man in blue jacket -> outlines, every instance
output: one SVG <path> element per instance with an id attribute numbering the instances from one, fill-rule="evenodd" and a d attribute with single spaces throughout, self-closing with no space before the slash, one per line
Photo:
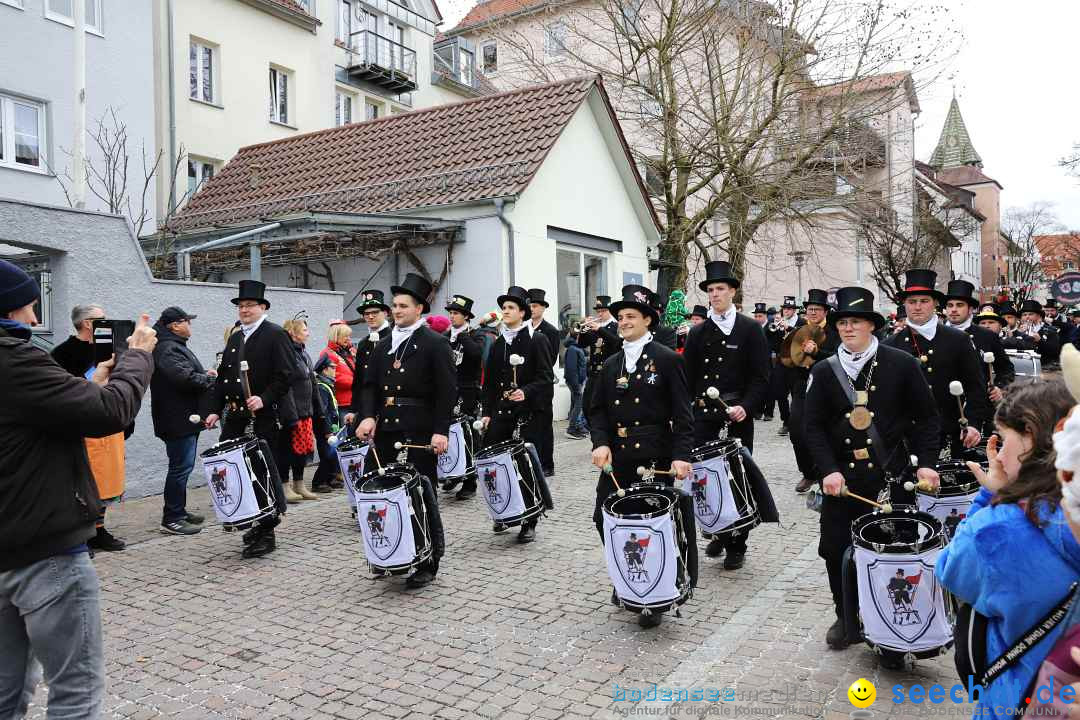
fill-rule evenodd
<path id="1" fill-rule="evenodd" d="M 562 343 L 566 349 L 564 359 L 564 379 L 571 394 L 572 405 L 569 415 L 569 422 L 566 434 L 570 437 L 576 439 L 587 438 L 589 433 L 583 410 L 583 396 L 587 373 L 585 352 L 577 344 L 577 336 L 571 332 Z"/>

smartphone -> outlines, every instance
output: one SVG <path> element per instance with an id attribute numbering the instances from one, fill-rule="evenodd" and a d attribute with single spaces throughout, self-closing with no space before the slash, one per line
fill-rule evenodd
<path id="1" fill-rule="evenodd" d="M 135 329 L 135 321 L 126 320 L 93 319 L 92 323 L 93 341 L 93 361 L 95 365 L 104 362 L 128 349 L 128 342 Z"/>

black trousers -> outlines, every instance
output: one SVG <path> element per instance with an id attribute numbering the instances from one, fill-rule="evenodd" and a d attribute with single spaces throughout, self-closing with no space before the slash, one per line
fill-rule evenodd
<path id="1" fill-rule="evenodd" d="M 256 522 L 257 526 L 268 531 L 280 524 L 280 515 L 285 514 L 287 507 L 283 485 L 283 472 L 288 473 L 287 441 L 288 433 L 277 429 L 274 425 L 267 424 L 256 424 L 255 435 L 269 447 L 271 452 L 270 465 L 270 486 L 273 493 L 277 514 L 263 518 Z M 245 416 L 238 416 L 234 419 L 227 419 L 222 425 L 220 441 L 235 439 L 246 434 L 248 421 Z"/>
<path id="2" fill-rule="evenodd" d="M 597 484 L 593 520 L 603 545 L 604 540 L 602 506 L 605 500 L 617 490 L 615 483 L 608 472 L 600 472 Z M 636 473 L 637 466 L 650 466 L 652 461 L 635 460 L 613 457 L 613 472 L 619 486 L 624 489 L 641 480 Z M 673 476 L 667 475 L 659 475 L 655 477 L 655 483 L 672 486 L 673 482 Z M 670 468 L 671 462 L 670 458 L 655 459 L 655 468 L 663 470 Z"/>
<path id="3" fill-rule="evenodd" d="M 787 378 L 787 369 L 780 363 L 779 359 L 773 358 L 770 375 L 769 390 L 769 399 L 766 403 L 766 407 L 771 410 L 772 402 L 776 402 L 782 422 L 788 423 L 790 415 L 790 408 L 788 398 L 789 389 Z"/>
<path id="4" fill-rule="evenodd" d="M 411 448 L 401 451 L 394 449 L 395 443 L 425 445 L 430 442 L 432 433 L 410 433 L 379 430 L 375 435 L 374 451 L 383 465 L 396 462 L 399 452 L 406 452 L 406 459 L 421 476 L 422 490 L 424 508 L 428 518 L 432 544 L 432 555 L 430 560 L 417 566 L 416 570 L 429 569 L 434 575 L 438 571 L 440 559 L 445 551 L 445 535 L 437 498 L 432 485 L 437 475 L 437 462 L 435 454 L 430 451 Z M 369 451 L 365 466 L 365 472 L 377 466 Z"/>
<path id="5" fill-rule="evenodd" d="M 806 436 L 804 419 L 805 395 L 793 393 L 791 399 L 790 412 L 788 424 L 790 438 L 799 471 L 803 477 L 815 479 L 814 467 L 806 441 Z"/>
<path id="6" fill-rule="evenodd" d="M 512 439 L 519 419 L 524 419 L 524 415 L 520 413 L 516 416 L 506 415 L 497 415 L 492 418 L 483 438 L 483 448 Z M 520 436 L 523 441 L 534 445 L 540 458 L 542 465 L 544 461 L 541 448 L 542 432 L 541 422 L 537 419 L 540 413 L 533 413 L 521 428 Z M 522 527 L 537 527 L 539 516 L 522 523 Z M 476 478 L 474 476 L 467 486 L 475 489 Z"/>
<path id="7" fill-rule="evenodd" d="M 739 438 L 744 446 L 752 454 L 753 450 L 754 430 L 753 417 L 748 413 L 746 418 L 742 422 L 732 423 L 695 418 L 694 429 L 694 446 L 698 447 L 717 439 L 723 427 L 727 425 L 729 438 Z M 734 536 L 729 536 L 722 541 L 727 552 L 746 553 L 748 536 L 750 531 L 746 530 Z"/>
<path id="8" fill-rule="evenodd" d="M 548 405 L 545 411 L 534 414 L 533 419 L 535 423 L 536 446 L 541 462 L 542 467 L 545 474 L 554 474 L 554 461 L 553 456 L 554 438 L 553 427 L 554 419 L 552 406 Z"/>

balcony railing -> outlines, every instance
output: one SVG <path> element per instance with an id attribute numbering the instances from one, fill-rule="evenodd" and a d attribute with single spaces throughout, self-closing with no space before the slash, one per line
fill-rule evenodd
<path id="1" fill-rule="evenodd" d="M 393 92 L 399 93 L 410 92 L 417 88 L 416 76 L 417 70 L 415 51 L 403 45 L 369 30 L 360 30 L 351 33 L 349 47 L 350 58 L 347 71 L 353 78 L 370 82 Z"/>

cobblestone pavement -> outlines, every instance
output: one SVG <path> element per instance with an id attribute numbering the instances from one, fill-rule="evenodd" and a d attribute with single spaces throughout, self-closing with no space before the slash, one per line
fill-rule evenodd
<path id="1" fill-rule="evenodd" d="M 880 670 L 864 645 L 833 653 L 822 640 L 833 616 L 822 562 L 816 557 L 817 518 L 792 491 L 794 462 L 788 439 L 777 437 L 778 422 L 758 424 L 757 458 L 773 488 L 784 523 L 754 529 L 746 567 L 731 573 L 702 553 L 700 586 L 678 619 L 669 615 L 658 629 L 640 630 L 632 613 L 609 605 L 610 586 L 591 516 L 595 482 L 586 441 L 557 440 L 556 511 L 540 523 L 535 544 L 518 546 L 513 532 L 495 536 L 479 499 L 442 502 L 448 547 L 436 583 L 420 591 L 405 591 L 402 579 L 369 580 L 357 531 L 342 492 L 293 507 L 278 534 L 278 551 L 257 561 L 240 558 L 240 538 L 211 529 L 191 538 L 155 536 L 160 497 L 125 504 L 116 518 L 146 518 L 127 552 L 97 556 L 102 585 L 108 681 L 106 717 L 149 718 L 167 715 L 183 718 L 499 718 L 503 720 L 632 717 L 737 717 L 848 718 L 853 709 L 845 694 L 852 681 L 863 676 L 878 686 L 873 717 L 967 717 L 971 706 L 892 704 L 890 688 L 896 683 L 951 686 L 956 680 L 950 657 L 920 662 L 908 675 Z M 646 691 L 653 682 L 661 687 L 733 689 L 736 698 L 728 702 L 668 704 L 614 700 L 616 689 Z M 42 717 L 40 689 L 32 716 Z"/>

